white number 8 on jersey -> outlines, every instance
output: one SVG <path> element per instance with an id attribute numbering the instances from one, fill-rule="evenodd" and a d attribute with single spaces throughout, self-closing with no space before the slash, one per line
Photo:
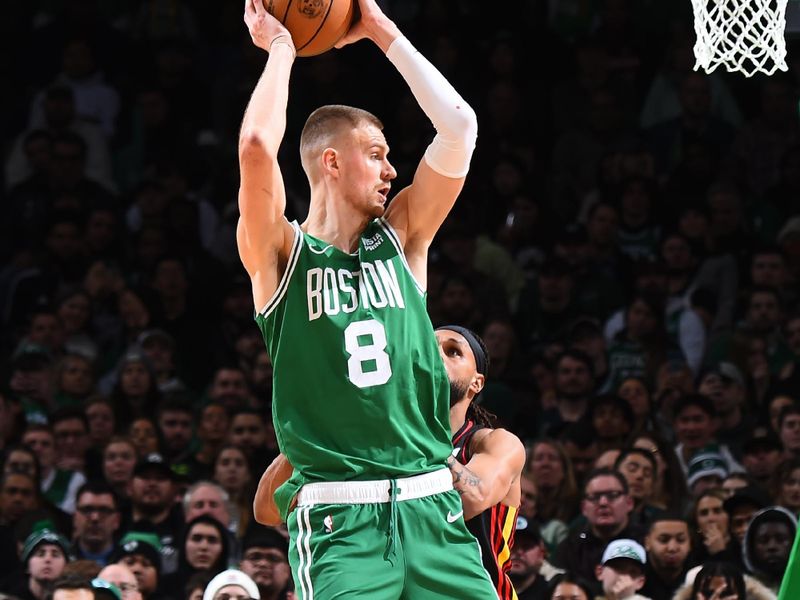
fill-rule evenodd
<path id="1" fill-rule="evenodd" d="M 350 357 L 348 361 L 348 375 L 351 382 L 359 388 L 364 388 L 384 384 L 388 381 L 392 374 L 389 357 L 385 350 L 387 343 L 384 326 L 379 322 L 371 319 L 350 323 L 344 331 L 345 347 Z M 359 336 L 370 336 L 371 343 L 364 345 L 359 345 L 358 340 Z M 364 371 L 366 361 L 374 361 L 374 370 Z"/>

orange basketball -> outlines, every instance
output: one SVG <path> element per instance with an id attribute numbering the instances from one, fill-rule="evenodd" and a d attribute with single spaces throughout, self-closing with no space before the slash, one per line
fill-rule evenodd
<path id="1" fill-rule="evenodd" d="M 332 48 L 347 32 L 350 27 L 353 16 L 353 0 L 263 0 L 265 8 L 287 28 L 292 36 L 298 56 L 312 56 L 320 54 Z"/>

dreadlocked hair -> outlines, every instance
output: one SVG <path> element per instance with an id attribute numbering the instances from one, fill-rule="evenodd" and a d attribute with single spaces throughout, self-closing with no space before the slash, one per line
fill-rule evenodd
<path id="1" fill-rule="evenodd" d="M 486 427 L 494 428 L 498 419 L 496 415 L 472 401 L 469 406 L 466 413 L 466 417 L 479 425 Z"/>

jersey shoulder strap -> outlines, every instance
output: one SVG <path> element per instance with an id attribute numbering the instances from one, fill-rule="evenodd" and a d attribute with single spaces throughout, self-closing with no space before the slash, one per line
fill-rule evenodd
<path id="1" fill-rule="evenodd" d="M 452 436 L 452 442 L 454 447 L 453 456 L 462 464 L 467 464 L 471 459 L 473 454 L 471 446 L 472 440 L 475 434 L 479 431 L 486 428 L 482 425 L 478 424 L 471 419 L 467 419 L 460 429 Z"/>

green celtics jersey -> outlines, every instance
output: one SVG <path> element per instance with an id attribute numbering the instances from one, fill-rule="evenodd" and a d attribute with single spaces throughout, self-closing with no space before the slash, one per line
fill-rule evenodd
<path id="1" fill-rule="evenodd" d="M 451 449 L 449 426 L 449 385 L 425 304 L 425 294 L 411 274 L 394 229 L 381 218 L 370 223 L 362 233 L 357 253 L 349 254 L 307 234 L 294 222 L 295 237 L 286 271 L 272 300 L 255 316 L 273 363 L 273 420 L 280 447 L 304 482 L 381 479 L 409 476 L 443 467 Z"/>

